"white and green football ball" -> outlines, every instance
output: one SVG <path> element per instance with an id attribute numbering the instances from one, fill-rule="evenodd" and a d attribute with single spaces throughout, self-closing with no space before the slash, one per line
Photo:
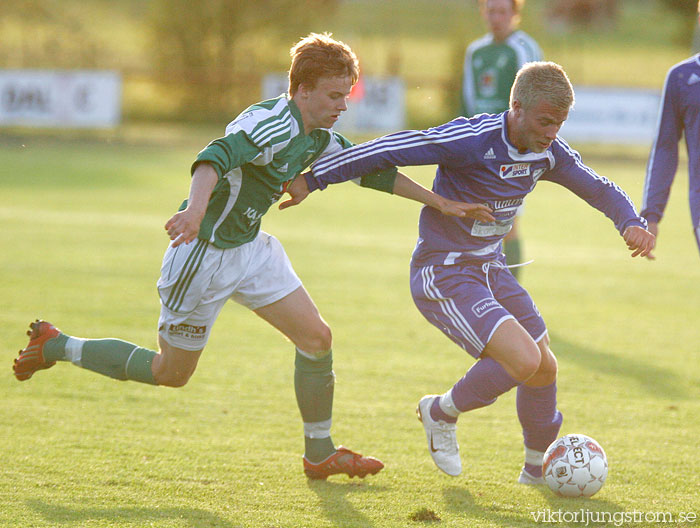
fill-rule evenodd
<path id="1" fill-rule="evenodd" d="M 560 496 L 571 497 L 590 497 L 601 489 L 606 479 L 608 472 L 607 457 L 602 447 L 593 439 L 583 434 L 569 434 L 553 442 L 546 450 L 543 461 L 543 477 L 550 489 Z"/>

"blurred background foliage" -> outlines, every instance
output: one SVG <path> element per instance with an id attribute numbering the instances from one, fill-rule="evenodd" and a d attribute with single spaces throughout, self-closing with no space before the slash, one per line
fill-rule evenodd
<path id="1" fill-rule="evenodd" d="M 226 122 L 261 97 L 261 79 L 268 72 L 285 72 L 289 63 L 288 49 L 298 38 L 312 31 L 329 31 L 352 46 L 360 58 L 363 73 L 374 75 L 400 75 L 406 83 L 408 127 L 426 127 L 450 119 L 455 114 L 464 53 L 467 43 L 486 32 L 474 0 L 201 0 L 19 0 L 0 2 L 0 68 L 111 69 L 120 71 L 123 79 L 123 112 L 125 121 Z M 697 0 L 527 0 L 521 27 L 539 41 L 547 59 L 562 63 L 575 85 L 610 85 L 660 89 L 668 67 L 690 55 L 691 34 L 697 23 Z"/>

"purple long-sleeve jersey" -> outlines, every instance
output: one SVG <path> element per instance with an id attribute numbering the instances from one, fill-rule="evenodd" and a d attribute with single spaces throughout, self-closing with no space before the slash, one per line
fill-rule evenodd
<path id="1" fill-rule="evenodd" d="M 700 53 L 674 66 L 669 70 L 664 85 L 657 132 L 648 160 L 641 215 L 651 222 L 658 222 L 662 217 L 669 197 L 670 189 L 677 170 L 679 142 L 684 132 L 689 161 L 688 165 L 691 215 L 695 229 L 700 229 Z"/>
<path id="2" fill-rule="evenodd" d="M 646 227 L 646 222 L 638 215 L 630 198 L 615 184 L 584 165 L 578 153 L 559 137 L 542 153 L 527 152 L 522 154 L 508 141 L 506 130 L 506 112 L 499 114 L 482 114 L 469 119 L 461 117 L 435 128 L 421 131 L 405 131 L 391 134 L 326 157 L 312 165 L 312 173 L 305 176 L 310 190 L 323 189 L 329 184 L 342 182 L 376 170 L 395 166 L 438 165 L 433 185 L 434 192 L 449 199 L 469 203 L 486 203 L 492 208 L 495 222 L 487 223 L 472 219 L 447 216 L 430 207 L 424 207 L 420 214 L 418 242 L 412 258 L 415 265 L 452 264 L 462 261 L 488 261 L 500 256 L 502 239 L 511 228 L 516 210 L 539 180 L 548 180 L 564 186 L 607 215 L 621 233 L 630 225 Z"/>

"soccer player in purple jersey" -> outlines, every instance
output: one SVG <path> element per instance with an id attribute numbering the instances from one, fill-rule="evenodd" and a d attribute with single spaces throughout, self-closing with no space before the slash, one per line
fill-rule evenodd
<path id="1" fill-rule="evenodd" d="M 641 214 L 648 222 L 649 230 L 657 236 L 658 224 L 663 216 L 678 165 L 678 144 L 684 133 L 688 154 L 689 198 L 692 226 L 698 247 L 700 251 L 700 54 L 696 54 L 672 67 L 668 72 L 663 89 L 662 103 L 655 140 L 648 160 Z M 700 24 L 700 1 L 698 7 L 698 21 Z"/>
<path id="2" fill-rule="evenodd" d="M 441 470 L 454 477 L 462 471 L 456 435 L 456 424 L 459 414 L 492 404 L 498 396 L 517 386 L 517 413 L 523 429 L 526 461 L 518 481 L 525 484 L 543 484 L 541 468 L 544 451 L 557 436 L 563 418 L 556 405 L 557 362 L 550 348 L 546 326 L 529 293 L 513 278 L 502 253 L 502 239 L 509 230 L 517 207 L 541 179 L 565 186 L 611 219 L 634 256 L 647 256 L 654 245 L 654 235 L 646 230 L 646 221 L 638 215 L 630 198 L 615 184 L 586 166 L 558 133 L 574 102 L 573 88 L 561 66 L 550 62 L 531 62 L 519 71 L 511 92 L 510 109 L 500 114 L 484 114 L 468 119 L 461 117 L 433 129 L 393 133 L 317 161 L 303 179 L 298 177 L 288 189 L 292 197 L 282 207 L 298 204 L 310 192 L 375 170 L 395 166 L 438 164 L 433 190 L 439 195 L 462 202 L 488 204 L 495 221 L 446 217 L 428 208 L 422 208 L 419 224 L 419 237 L 411 262 L 411 292 L 418 309 L 431 322 L 478 361 L 456 384 L 442 395 L 426 395 L 420 400 L 417 411 L 424 427 L 432 459 Z"/>
<path id="3" fill-rule="evenodd" d="M 508 109 L 510 90 L 518 70 L 527 62 L 542 60 L 542 52 L 536 41 L 518 27 L 525 0 L 479 0 L 480 10 L 489 30 L 487 34 L 472 42 L 468 47 L 465 55 L 461 102 L 462 106 L 460 114 L 469 117 L 482 113 L 499 113 Z M 510 230 L 503 240 L 504 253 L 508 264 L 516 264 L 522 262 L 522 246 L 519 227 L 519 217 L 523 215 L 524 205 L 518 209 Z M 519 278 L 518 267 L 511 268 L 515 277 Z"/>

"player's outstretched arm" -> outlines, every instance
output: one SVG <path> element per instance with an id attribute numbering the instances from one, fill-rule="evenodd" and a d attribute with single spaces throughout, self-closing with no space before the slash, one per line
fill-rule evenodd
<path id="1" fill-rule="evenodd" d="M 398 172 L 394 183 L 393 194 L 407 198 L 425 204 L 438 210 L 442 213 L 449 216 L 467 217 L 479 220 L 485 222 L 494 222 L 495 220 L 491 214 L 492 210 L 487 205 L 481 204 L 474 204 L 459 202 L 447 199 L 422 186 L 401 172 Z"/>
<path id="2" fill-rule="evenodd" d="M 655 235 L 643 228 L 638 226 L 631 226 L 626 228 L 623 234 L 623 237 L 629 249 L 633 252 L 631 257 L 641 256 L 652 260 L 656 257 L 651 253 L 655 246 Z"/>
<path id="3" fill-rule="evenodd" d="M 172 246 L 176 247 L 183 243 L 189 243 L 196 238 L 212 192 L 218 180 L 218 175 L 213 167 L 207 163 L 200 163 L 193 172 L 187 207 L 170 218 L 164 226 L 171 240 L 173 240 Z"/>
<path id="4" fill-rule="evenodd" d="M 472 204 L 454 201 L 443 197 L 427 189 L 399 171 L 394 182 L 393 194 L 425 204 L 438 210 L 446 215 L 473 218 L 485 222 L 494 222 L 495 218 L 491 214 L 492 210 L 488 206 L 481 204 Z M 306 180 L 303 175 L 296 178 L 286 187 L 286 191 L 290 194 L 291 198 L 281 203 L 278 209 L 284 209 L 291 206 L 297 205 L 307 197 L 310 192 Z"/>

